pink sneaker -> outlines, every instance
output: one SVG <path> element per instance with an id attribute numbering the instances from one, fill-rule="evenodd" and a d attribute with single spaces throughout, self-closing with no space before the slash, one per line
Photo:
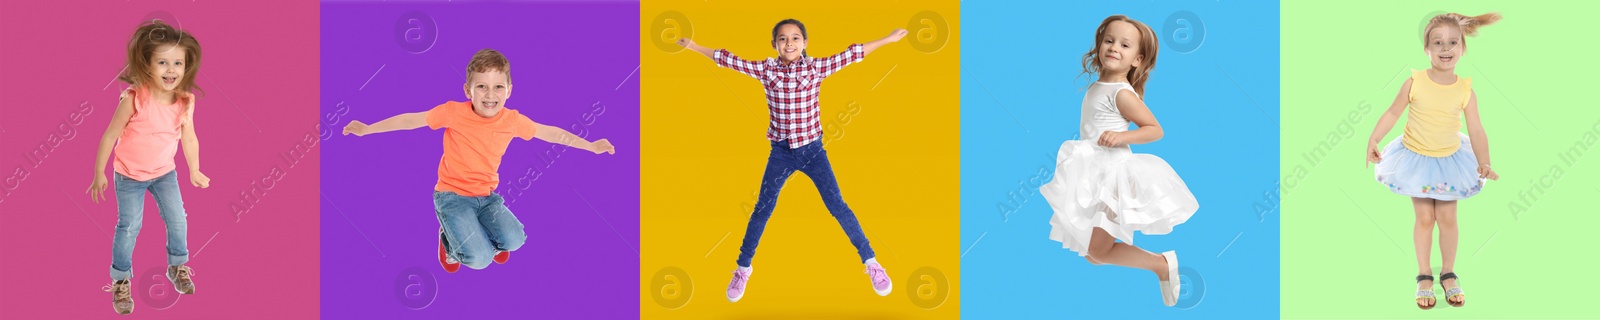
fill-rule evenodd
<path id="1" fill-rule="evenodd" d="M 747 270 L 735 269 L 733 273 L 733 277 L 727 289 L 727 297 L 730 302 L 736 302 L 740 300 L 744 294 L 751 274 L 753 273 L 753 269 Z"/>
<path id="2" fill-rule="evenodd" d="M 875 262 L 867 263 L 867 268 L 864 273 L 869 274 L 875 292 L 881 296 L 887 296 L 892 290 L 892 283 L 890 278 L 887 274 L 885 269 L 879 264 Z"/>

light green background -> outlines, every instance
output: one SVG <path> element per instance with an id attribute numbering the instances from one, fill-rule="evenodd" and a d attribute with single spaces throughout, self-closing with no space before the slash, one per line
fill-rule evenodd
<path id="1" fill-rule="evenodd" d="M 1282 170 L 1282 317 L 1292 318 L 1593 318 L 1596 294 L 1579 295 L 1595 285 L 1594 229 L 1600 211 L 1591 202 L 1600 198 L 1600 149 L 1600 105 L 1594 102 L 1596 66 L 1593 18 L 1600 6 L 1574 1 L 1425 2 L 1361 1 L 1287 1 L 1282 4 Z M 1374 181 L 1372 170 L 1361 164 L 1368 136 L 1412 69 L 1428 68 L 1419 32 L 1431 12 L 1455 12 L 1474 15 L 1492 11 L 1503 13 L 1504 21 L 1481 28 L 1479 36 L 1470 38 L 1456 73 L 1472 78 L 1499 181 L 1490 181 L 1479 195 L 1459 203 L 1461 234 L 1456 270 L 1469 299 L 1465 308 L 1451 308 L 1441 299 L 1437 309 L 1421 311 L 1413 303 L 1416 267 L 1412 238 L 1413 211 L 1408 198 L 1395 194 Z M 1405 123 L 1404 116 L 1380 145 L 1398 137 Z M 1442 263 L 1435 239 L 1432 262 L 1436 274 Z"/>

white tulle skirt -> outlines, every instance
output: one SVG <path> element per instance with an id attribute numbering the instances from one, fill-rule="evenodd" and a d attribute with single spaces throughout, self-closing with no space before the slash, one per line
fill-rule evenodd
<path id="1" fill-rule="evenodd" d="M 1064 247 L 1084 256 L 1094 228 L 1101 228 L 1122 242 L 1132 244 L 1134 230 L 1149 235 L 1167 234 L 1176 226 L 1185 222 L 1198 210 L 1198 203 L 1183 181 L 1167 162 L 1153 155 L 1132 153 L 1128 148 L 1108 148 L 1096 145 L 1092 141 L 1072 140 L 1064 143 L 1059 150 L 1054 178 L 1039 189 L 1054 211 L 1051 221 L 1050 239 L 1062 242 Z"/>

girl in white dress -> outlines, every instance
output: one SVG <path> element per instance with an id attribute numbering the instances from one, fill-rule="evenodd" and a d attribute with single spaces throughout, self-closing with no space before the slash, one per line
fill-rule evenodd
<path id="1" fill-rule="evenodd" d="M 1133 231 L 1140 231 L 1148 235 L 1167 234 L 1175 226 L 1188 220 L 1198 209 L 1198 203 L 1181 179 L 1165 161 L 1153 155 L 1132 153 L 1128 145 L 1154 142 L 1164 136 L 1162 128 L 1141 98 L 1145 84 L 1156 60 L 1158 43 L 1154 33 L 1147 25 L 1122 15 L 1105 18 L 1095 32 L 1095 47 L 1081 58 L 1085 74 L 1096 74 L 1099 80 L 1089 86 L 1082 103 L 1079 140 L 1067 140 L 1059 150 L 1054 179 L 1041 187 L 1041 193 L 1053 209 L 1050 237 L 1094 264 L 1110 264 L 1150 270 L 1158 276 L 1164 305 L 1175 306 L 1179 289 L 1178 264 L 1175 252 L 1151 253 L 1133 245 Z M 1129 131 L 1130 121 L 1139 127 Z"/>

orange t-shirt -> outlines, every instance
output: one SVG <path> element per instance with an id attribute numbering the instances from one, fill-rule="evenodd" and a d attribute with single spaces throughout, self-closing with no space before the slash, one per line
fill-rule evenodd
<path id="1" fill-rule="evenodd" d="M 163 104 L 149 96 L 148 91 L 130 89 L 125 92 L 126 99 L 132 99 L 134 112 L 125 127 L 114 149 L 113 171 L 138 181 L 147 181 L 161 176 L 175 169 L 174 158 L 179 147 L 183 114 L 187 106 L 183 99 L 175 99 L 173 104 Z"/>
<path id="2" fill-rule="evenodd" d="M 531 140 L 536 132 L 535 122 L 515 110 L 503 109 L 495 117 L 485 118 L 475 113 L 470 102 L 459 102 L 451 101 L 438 106 L 426 112 L 426 123 L 432 129 L 446 128 L 443 139 L 443 154 L 438 171 L 439 179 L 434 190 L 454 192 L 463 196 L 488 196 L 498 184 L 498 167 L 507 148 L 513 137 Z"/>

